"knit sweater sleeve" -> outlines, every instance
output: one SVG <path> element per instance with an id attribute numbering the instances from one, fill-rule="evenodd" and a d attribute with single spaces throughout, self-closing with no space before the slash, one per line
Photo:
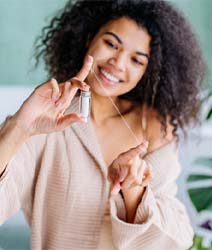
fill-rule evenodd
<path id="1" fill-rule="evenodd" d="M 193 230 L 191 226 L 185 209 L 183 205 L 176 197 L 177 190 L 176 181 L 180 171 L 180 165 L 178 161 L 175 145 L 172 143 L 146 156 L 145 159 L 152 167 L 153 179 L 146 189 L 141 201 L 137 208 L 134 223 L 132 224 L 126 222 L 126 211 L 124 201 L 120 194 L 110 199 L 111 211 L 112 232 L 114 243 L 117 249 L 124 250 L 130 249 L 131 250 L 143 249 L 148 250 L 156 250 L 160 249 L 167 250 L 184 250 L 189 248 L 192 244 L 193 234 Z"/>
<path id="2" fill-rule="evenodd" d="M 36 148 L 32 144 L 38 146 L 37 139 L 33 138 L 24 143 L 20 148 L 16 154 L 10 161 L 6 167 L 6 169 L 0 179 L 0 225 L 2 224 L 11 216 L 21 208 L 24 209 L 25 214 L 29 220 L 30 218 L 30 213 L 32 204 L 33 182 L 35 177 L 36 161 L 35 152 Z"/>

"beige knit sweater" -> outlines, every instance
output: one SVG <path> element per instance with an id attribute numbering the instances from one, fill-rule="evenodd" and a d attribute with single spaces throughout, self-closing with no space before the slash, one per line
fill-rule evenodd
<path id="1" fill-rule="evenodd" d="M 8 165 L 0 181 L 0 225 L 21 207 L 31 228 L 31 249 L 38 250 L 67 250 L 97 249 L 109 190 L 109 184 L 107 180 L 107 169 L 95 136 L 91 121 L 85 124 L 74 124 L 62 132 L 35 136 L 29 139 L 20 149 Z M 178 161 L 177 150 L 173 142 L 149 154 L 144 159 L 152 165 L 153 178 L 144 195 L 137 209 L 134 224 L 125 223 L 126 213 L 123 199 L 120 194 L 110 199 L 110 208 L 113 240 L 116 248 L 123 250 L 184 250 L 189 248 L 192 243 L 193 231 L 184 207 L 175 197 L 177 189 L 175 181 L 180 171 L 180 166 Z M 75 99 L 70 111 L 77 111 L 79 105 Z"/>

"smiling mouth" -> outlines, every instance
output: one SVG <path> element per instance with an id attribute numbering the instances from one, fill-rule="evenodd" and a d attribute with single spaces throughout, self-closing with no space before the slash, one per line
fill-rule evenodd
<path id="1" fill-rule="evenodd" d="M 114 85 L 119 83 L 122 82 L 124 82 L 112 74 L 110 73 L 106 70 L 100 67 L 98 67 L 100 76 L 102 79 L 102 75 L 104 79 L 103 80 L 107 79 L 106 80 Z"/>

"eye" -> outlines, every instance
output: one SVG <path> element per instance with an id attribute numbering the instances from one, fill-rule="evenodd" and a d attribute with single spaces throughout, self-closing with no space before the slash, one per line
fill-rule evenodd
<path id="1" fill-rule="evenodd" d="M 119 47 L 117 46 L 112 42 L 108 40 L 104 40 L 105 44 L 110 47 L 114 49 L 117 49 Z"/>
<path id="2" fill-rule="evenodd" d="M 140 65 L 144 65 L 144 63 L 136 58 L 132 58 L 132 61 L 136 64 Z"/>

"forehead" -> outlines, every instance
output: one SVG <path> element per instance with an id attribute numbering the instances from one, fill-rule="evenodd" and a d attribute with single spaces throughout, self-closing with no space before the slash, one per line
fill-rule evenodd
<path id="1" fill-rule="evenodd" d="M 144 51 L 148 53 L 150 52 L 150 44 L 151 38 L 146 29 L 137 24 L 135 21 L 126 17 L 122 17 L 122 18 L 116 20 L 112 20 L 102 27 L 98 33 L 97 37 L 104 35 L 106 31 L 107 32 L 109 31 L 114 33 L 120 38 L 123 43 L 123 45 L 133 50 L 140 50 Z"/>

